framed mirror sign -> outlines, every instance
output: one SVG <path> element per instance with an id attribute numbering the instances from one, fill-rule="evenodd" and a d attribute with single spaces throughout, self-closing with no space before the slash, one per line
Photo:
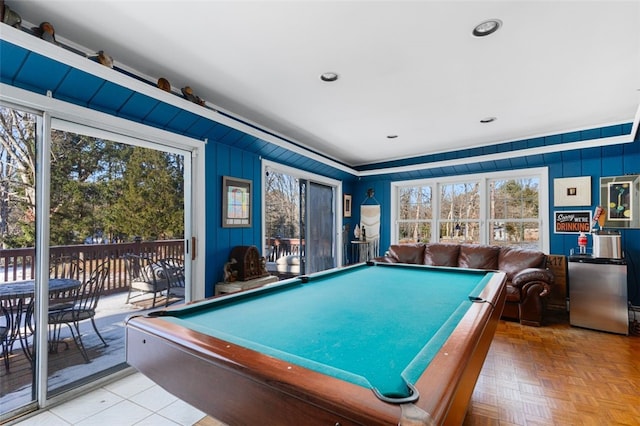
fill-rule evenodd
<path id="1" fill-rule="evenodd" d="M 640 228 L 640 175 L 623 175 L 625 176 L 605 177 L 600 178 L 600 205 L 604 210 L 605 221 L 603 227 L 608 228 Z"/>
<path id="2" fill-rule="evenodd" d="M 250 180 L 235 178 L 227 176 L 223 176 L 222 193 L 222 226 L 230 228 L 251 227 L 252 220 L 251 211 L 252 182 Z"/>

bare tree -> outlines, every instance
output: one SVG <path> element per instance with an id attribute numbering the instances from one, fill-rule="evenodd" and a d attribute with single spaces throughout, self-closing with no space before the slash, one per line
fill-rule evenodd
<path id="1" fill-rule="evenodd" d="M 292 176 L 274 171 L 270 171 L 266 177 L 266 228 L 267 236 L 272 237 L 295 238 L 300 236 L 300 189 L 298 179 Z"/>
<path id="2" fill-rule="evenodd" d="M 9 241 L 17 238 L 25 233 L 34 233 L 35 209 L 35 170 L 36 164 L 35 151 L 36 119 L 32 114 L 0 106 L 0 158 L 1 162 L 0 173 L 0 240 L 4 249 Z"/>

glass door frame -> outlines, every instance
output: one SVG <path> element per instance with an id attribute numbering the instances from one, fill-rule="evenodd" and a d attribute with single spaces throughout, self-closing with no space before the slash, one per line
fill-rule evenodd
<path id="1" fill-rule="evenodd" d="M 320 235 L 316 232 L 312 232 L 312 225 L 315 221 L 313 216 L 319 203 L 312 205 L 309 201 L 312 197 L 312 191 L 317 191 L 321 186 L 331 191 L 332 203 L 332 212 L 335 217 L 336 211 L 336 187 L 315 181 L 304 180 L 306 189 L 305 194 L 305 210 L 301 210 L 301 216 L 304 215 L 304 220 L 307 225 L 305 229 L 305 252 L 304 273 L 306 274 L 320 271 L 310 271 L 314 265 L 317 265 L 317 260 L 313 261 L 308 260 L 314 253 L 318 253 L 318 248 L 309 242 Z M 335 223 L 333 222 L 331 232 L 331 247 L 333 262 L 333 267 L 337 267 L 342 255 L 338 259 L 337 252 L 338 246 L 342 247 L 342 244 L 337 242 L 337 235 Z"/>
<path id="2" fill-rule="evenodd" d="M 190 259 L 185 265 L 185 281 L 192 284 L 185 287 L 185 302 L 204 297 L 205 290 L 204 285 L 197 287 L 193 283 L 204 282 L 204 256 L 199 259 L 191 253 L 205 253 L 205 200 L 200 197 L 193 197 L 192 193 L 204 193 L 205 149 L 206 141 L 197 140 L 82 107 L 52 98 L 50 93 L 45 96 L 12 86 L 0 82 L 0 101 L 3 105 L 32 112 L 37 116 L 36 123 L 37 164 L 36 179 L 36 276 L 36 301 L 35 310 L 38 323 L 34 340 L 39 348 L 47 347 L 48 278 L 43 272 L 49 270 L 49 242 L 50 152 L 52 120 L 58 129 L 67 125 L 91 131 L 92 135 L 130 144 L 185 154 L 185 191 L 184 195 L 185 211 L 185 259 Z M 79 387 L 51 398 L 47 396 L 48 362 L 47 351 L 39 351 L 34 368 L 33 394 L 35 399 L 17 411 L 23 412 L 35 406 L 43 408 L 68 398 L 70 394 L 80 394 L 88 385 Z M 195 240 L 197 247 L 191 247 Z M 199 234 L 204 237 L 195 239 Z"/>
<path id="3" fill-rule="evenodd" d="M 266 181 L 265 177 L 267 172 L 272 171 L 290 175 L 299 179 L 320 184 L 334 188 L 335 197 L 333 201 L 334 205 L 334 234 L 333 239 L 336 267 L 343 266 L 343 245 L 341 232 L 339 232 L 343 220 L 341 200 L 342 200 L 342 182 L 338 180 L 319 175 L 299 169 L 283 165 L 279 163 L 264 159 L 262 159 L 261 186 L 261 195 L 262 199 L 261 206 L 261 215 L 262 219 L 261 226 L 261 240 L 263 246 L 266 239 L 266 199 L 265 195 L 266 191 Z M 308 235 L 308 229 L 305 229 L 305 235 Z M 307 222 L 305 226 L 310 226 Z"/>

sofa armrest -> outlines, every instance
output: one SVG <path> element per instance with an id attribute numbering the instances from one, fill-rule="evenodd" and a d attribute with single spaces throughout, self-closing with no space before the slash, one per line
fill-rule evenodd
<path id="1" fill-rule="evenodd" d="M 540 283 L 543 287 L 543 289 L 539 296 L 544 297 L 551 293 L 551 285 L 553 285 L 554 277 L 552 272 L 548 270 L 540 268 L 526 268 L 516 274 L 513 278 L 511 283 L 513 286 L 521 289 L 529 283 L 536 282 Z"/>

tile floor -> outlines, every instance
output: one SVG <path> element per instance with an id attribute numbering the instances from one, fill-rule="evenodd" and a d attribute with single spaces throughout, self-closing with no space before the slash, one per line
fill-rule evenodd
<path id="1" fill-rule="evenodd" d="M 13 424 L 23 426 L 44 425 L 48 426 L 89 425 L 98 425 L 102 426 L 113 425 L 124 426 L 131 425 L 142 426 L 146 425 L 157 426 L 193 425 L 205 418 L 205 414 L 199 410 L 185 403 L 161 388 L 140 373 L 135 373 L 126 377 L 64 403 L 52 407 L 33 416 Z"/>

